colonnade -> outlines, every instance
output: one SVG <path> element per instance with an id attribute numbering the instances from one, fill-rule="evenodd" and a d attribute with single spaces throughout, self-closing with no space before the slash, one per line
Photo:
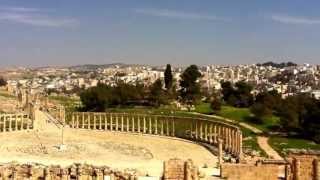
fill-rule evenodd
<path id="1" fill-rule="evenodd" d="M 19 130 L 28 130 L 33 128 L 33 122 L 27 114 L 0 114 L 0 132 L 21 131 Z"/>
<path id="2" fill-rule="evenodd" d="M 149 115 L 143 114 L 112 113 L 103 113 L 81 112 L 75 112 L 71 114 L 70 126 L 73 128 L 86 129 L 110 131 L 115 131 L 147 134 L 177 137 L 187 139 L 199 142 L 204 142 L 218 147 L 219 141 L 222 145 L 223 150 L 237 157 L 240 157 L 242 153 L 242 131 L 236 126 L 218 121 L 200 118 L 194 118 L 170 116 Z"/>

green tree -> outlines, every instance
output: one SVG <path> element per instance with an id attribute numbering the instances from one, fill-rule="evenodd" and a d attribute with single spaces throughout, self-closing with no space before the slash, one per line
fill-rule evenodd
<path id="1" fill-rule="evenodd" d="M 2 86 L 6 86 L 7 85 L 7 81 L 2 77 L 0 77 L 0 88 Z"/>
<path id="2" fill-rule="evenodd" d="M 272 110 L 268 108 L 268 107 L 261 103 L 256 103 L 252 105 L 250 109 L 251 112 L 254 116 L 253 120 L 257 123 L 263 123 L 263 119 L 267 116 L 273 115 L 272 114 Z"/>
<path id="3" fill-rule="evenodd" d="M 222 104 L 220 99 L 219 98 L 215 98 L 211 101 L 210 105 L 211 109 L 216 112 L 221 110 L 221 108 Z"/>
<path id="4" fill-rule="evenodd" d="M 201 74 L 197 66 L 195 65 L 190 65 L 181 75 L 180 85 L 181 89 L 179 91 L 182 101 L 190 105 L 196 103 L 200 98 L 200 85 L 198 81 L 198 80 L 201 76 Z"/>
<path id="5" fill-rule="evenodd" d="M 163 89 L 162 90 L 163 85 L 161 80 L 159 79 L 157 79 L 150 87 L 150 97 L 149 99 L 152 105 L 158 107 L 162 104 L 165 104 L 165 97 Z"/>
<path id="6" fill-rule="evenodd" d="M 165 87 L 167 91 L 170 91 L 172 87 L 173 83 L 173 77 L 172 73 L 171 66 L 170 64 L 167 64 L 164 74 Z"/>

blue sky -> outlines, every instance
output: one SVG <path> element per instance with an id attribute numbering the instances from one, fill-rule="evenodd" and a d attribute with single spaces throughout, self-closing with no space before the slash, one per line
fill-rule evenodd
<path id="1" fill-rule="evenodd" d="M 193 64 L 228 64 L 251 63 L 269 61 L 294 61 L 298 63 L 310 63 L 315 64 L 320 62 L 320 1 L 316 0 L 301 1 L 293 0 L 247 0 L 243 1 L 215 0 L 94 0 L 0 0 L 0 66 L 34 66 L 57 65 L 92 64 L 101 64 L 118 62 L 157 65 L 169 63 L 178 65 Z"/>

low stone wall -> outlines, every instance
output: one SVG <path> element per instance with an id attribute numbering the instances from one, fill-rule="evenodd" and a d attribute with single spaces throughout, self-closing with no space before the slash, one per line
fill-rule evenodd
<path id="1" fill-rule="evenodd" d="M 279 170 L 279 165 L 267 164 L 254 165 L 252 164 L 223 164 L 221 167 L 221 177 L 230 180 L 278 180 Z"/>
<path id="2" fill-rule="evenodd" d="M 88 165 L 75 164 L 65 168 L 61 168 L 60 166 L 46 166 L 25 164 L 23 165 L 8 164 L 0 166 L 0 178 L 5 180 L 14 179 L 36 179 L 55 180 L 59 179 L 66 180 L 72 180 L 70 179 L 79 180 L 86 180 L 91 179 L 102 180 L 106 179 L 117 180 L 123 180 L 136 179 L 135 171 L 115 171 L 107 167 L 99 167 Z"/>
<path id="3" fill-rule="evenodd" d="M 38 164 L 6 164 L 0 165 L 0 179 L 6 180 L 13 179 L 33 179 L 56 180 L 98 180 L 132 180 L 147 179 L 180 180 L 199 180 L 199 173 L 198 168 L 194 166 L 192 160 L 184 161 L 177 159 L 173 159 L 168 161 L 164 162 L 164 166 L 163 177 L 150 177 L 139 174 L 137 171 L 130 169 L 122 171 L 114 170 L 108 167 L 104 166 L 100 167 L 96 166 L 80 164 L 74 164 L 70 166 L 66 167 L 54 166 L 46 166 Z"/>
<path id="4" fill-rule="evenodd" d="M 193 118 L 169 116 L 148 115 L 142 114 L 109 113 L 97 113 L 84 112 L 80 113 L 71 113 L 70 127 L 73 128 L 110 131 L 115 131 L 137 133 L 158 135 L 165 136 L 170 136 L 182 138 L 200 142 L 204 142 L 218 147 L 219 141 L 222 143 L 224 151 L 230 153 L 236 157 L 240 158 L 242 154 L 242 135 L 241 131 L 238 127 L 223 122 L 199 118 Z"/>

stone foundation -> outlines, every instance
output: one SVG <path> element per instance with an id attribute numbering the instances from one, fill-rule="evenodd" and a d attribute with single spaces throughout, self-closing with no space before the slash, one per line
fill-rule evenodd
<path id="1" fill-rule="evenodd" d="M 45 166 L 37 164 L 25 164 L 21 165 L 17 164 L 7 164 L 3 165 L 0 165 L 0 179 L 6 180 L 13 179 L 28 179 L 59 180 L 103 180 L 107 179 L 114 180 L 136 180 L 146 178 L 149 176 L 142 176 L 134 170 L 119 171 L 110 169 L 109 167 L 100 167 L 89 165 L 78 164 L 74 164 L 68 167 L 63 168 L 59 166 Z M 192 160 L 184 161 L 177 159 L 172 159 L 164 163 L 164 170 L 163 177 L 153 177 L 153 179 L 174 180 L 199 180 L 199 173 L 198 168 L 194 166 Z"/>

